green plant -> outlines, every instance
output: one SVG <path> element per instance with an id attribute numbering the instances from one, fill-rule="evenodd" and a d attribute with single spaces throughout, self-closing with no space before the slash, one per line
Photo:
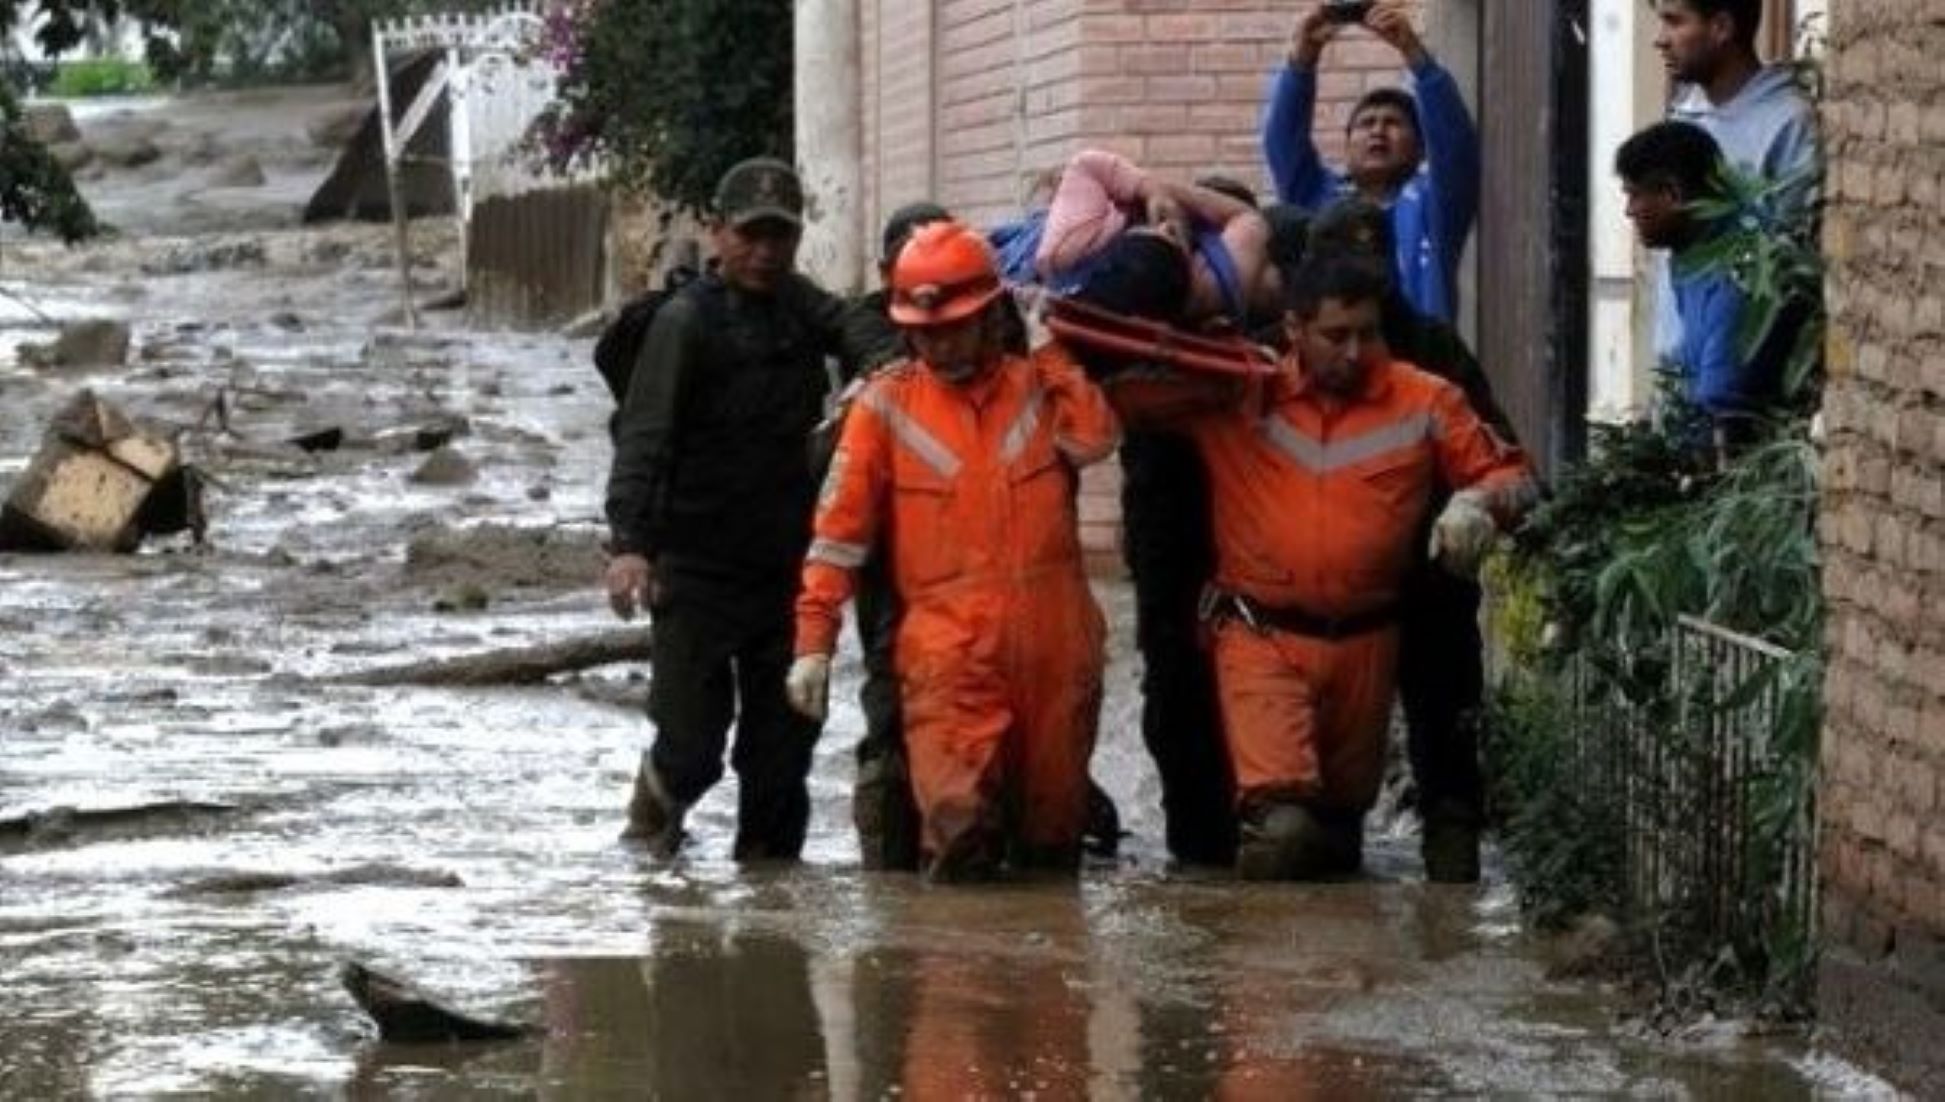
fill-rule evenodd
<path id="1" fill-rule="evenodd" d="M 41 144 L 31 139 L 26 132 L 21 111 L 11 91 L 0 84 L 0 218 L 34 228 L 50 228 L 64 240 L 71 243 L 100 233 L 101 228 L 68 174 Z"/>
<path id="2" fill-rule="evenodd" d="M 562 70 L 559 105 L 537 126 L 536 141 L 545 159 L 559 168 L 601 159 L 624 184 L 640 187 L 682 208 L 706 211 L 719 176 L 740 159 L 765 154 L 790 159 L 792 148 L 792 5 L 786 0 L 594 0 L 553 13 L 550 53 Z"/>
<path id="3" fill-rule="evenodd" d="M 139 94 L 153 90 L 155 86 L 154 76 L 145 63 L 116 58 L 100 58 L 62 63 L 48 93 L 55 97 L 78 98 Z"/>

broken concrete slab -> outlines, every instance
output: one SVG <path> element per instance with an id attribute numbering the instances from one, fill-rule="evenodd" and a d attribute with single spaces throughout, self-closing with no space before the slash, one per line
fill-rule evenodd
<path id="1" fill-rule="evenodd" d="M 179 514 L 182 527 L 199 527 L 200 495 L 183 475 L 179 453 L 173 441 L 138 429 L 124 413 L 85 389 L 51 420 L 39 452 L 12 488 L 0 512 L 0 549 L 129 552 L 159 523 Z M 159 493 L 166 499 L 150 506 Z"/>
<path id="2" fill-rule="evenodd" d="M 437 1003 L 407 983 L 354 961 L 343 964 L 339 977 L 352 998 L 377 1026 L 380 1041 L 396 1043 L 440 1043 L 521 1039 L 539 1032 L 535 1026 L 502 1022 L 471 1016 Z"/>
<path id="3" fill-rule="evenodd" d="M 19 353 L 24 362 L 41 369 L 118 367 L 126 365 L 131 344 L 131 329 L 127 322 L 113 319 L 86 319 L 65 324 L 54 342 L 43 344 L 23 344 Z"/>

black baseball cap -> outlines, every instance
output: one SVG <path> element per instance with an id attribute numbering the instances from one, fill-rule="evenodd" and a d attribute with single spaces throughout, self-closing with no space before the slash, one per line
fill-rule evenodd
<path id="1" fill-rule="evenodd" d="M 761 220 L 778 220 L 801 227 L 804 207 L 804 195 L 801 181 L 790 165 L 776 158 L 759 157 L 745 160 L 731 167 L 719 181 L 715 195 L 716 213 L 731 227 L 742 227 Z"/>

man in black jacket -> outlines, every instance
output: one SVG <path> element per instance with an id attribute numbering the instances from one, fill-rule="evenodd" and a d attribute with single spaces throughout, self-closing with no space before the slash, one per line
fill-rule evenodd
<path id="1" fill-rule="evenodd" d="M 1479 746 L 1484 687 L 1483 642 L 1478 624 L 1482 592 L 1475 581 L 1458 578 L 1432 562 L 1420 560 L 1403 586 L 1398 684 L 1408 729 L 1408 750 L 1423 824 L 1422 849 L 1428 880 L 1467 884 L 1479 879 L 1479 836 L 1485 813 Z M 1384 338 L 1393 356 L 1460 386 L 1477 416 L 1509 443 L 1516 443 L 1511 422 L 1498 404 L 1484 371 L 1457 331 L 1443 320 L 1422 314 L 1394 286 L 1383 305 Z M 1345 199 L 1322 210 L 1311 225 L 1310 250 L 1317 255 L 1359 254 L 1382 259 L 1391 255 L 1389 218 L 1383 208 L 1363 199 Z M 1427 533 L 1450 491 L 1445 488 L 1427 513 Z"/>
<path id="2" fill-rule="evenodd" d="M 615 431 L 615 457 L 606 496 L 612 551 L 605 581 L 612 606 L 625 619 L 644 609 L 655 618 L 649 714 L 657 735 L 638 772 L 624 836 L 667 856 L 680 846 L 684 813 L 721 777 L 729 727 L 737 727 L 731 762 L 740 778 L 736 859 L 795 859 L 801 851 L 810 812 L 806 784 L 817 726 L 789 708 L 782 687 L 792 656 L 793 604 L 816 488 L 808 446 L 828 389 L 827 354 L 854 364 L 864 359 L 845 342 L 843 304 L 794 271 L 803 207 L 802 186 L 788 164 L 757 158 L 732 167 L 719 184 L 712 233 L 718 264 L 658 309 L 643 345 Z"/>

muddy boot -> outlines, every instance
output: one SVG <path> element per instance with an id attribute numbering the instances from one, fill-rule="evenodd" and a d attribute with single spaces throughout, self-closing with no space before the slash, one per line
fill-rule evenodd
<path id="1" fill-rule="evenodd" d="M 671 797 L 651 762 L 649 753 L 643 752 L 627 810 L 627 824 L 620 837 L 624 841 L 643 845 L 653 856 L 673 857 L 684 837 L 682 822 L 686 809 Z"/>
<path id="2" fill-rule="evenodd" d="M 853 796 L 853 822 L 858 835 L 863 868 L 870 870 L 915 871 L 919 866 L 919 820 L 912 800 L 909 778 L 902 749 L 894 749 L 860 761 Z"/>
<path id="3" fill-rule="evenodd" d="M 1318 809 L 1313 813 L 1322 828 L 1326 845 L 1325 854 L 1326 875 L 1342 877 L 1356 876 L 1362 870 L 1362 846 L 1364 831 L 1364 813 L 1357 811 L 1338 809 Z"/>
<path id="4" fill-rule="evenodd" d="M 1480 829 L 1477 815 L 1467 808 L 1446 801 L 1431 808 L 1423 816 L 1421 846 L 1427 880 L 1435 883 L 1476 884 L 1481 876 L 1480 851 Z"/>
<path id="5" fill-rule="evenodd" d="M 1255 881 L 1280 880 L 1312 880 L 1331 873 L 1332 844 L 1329 832 L 1307 808 L 1291 803 L 1274 803 L 1244 818 L 1236 859 L 1236 872 L 1239 879 Z"/>
<path id="6" fill-rule="evenodd" d="M 1126 833 L 1122 828 L 1118 808 L 1111 797 L 1090 778 L 1087 797 L 1087 813 L 1081 844 L 1086 853 L 1095 857 L 1112 858 L 1117 855 L 1120 842 Z"/>

